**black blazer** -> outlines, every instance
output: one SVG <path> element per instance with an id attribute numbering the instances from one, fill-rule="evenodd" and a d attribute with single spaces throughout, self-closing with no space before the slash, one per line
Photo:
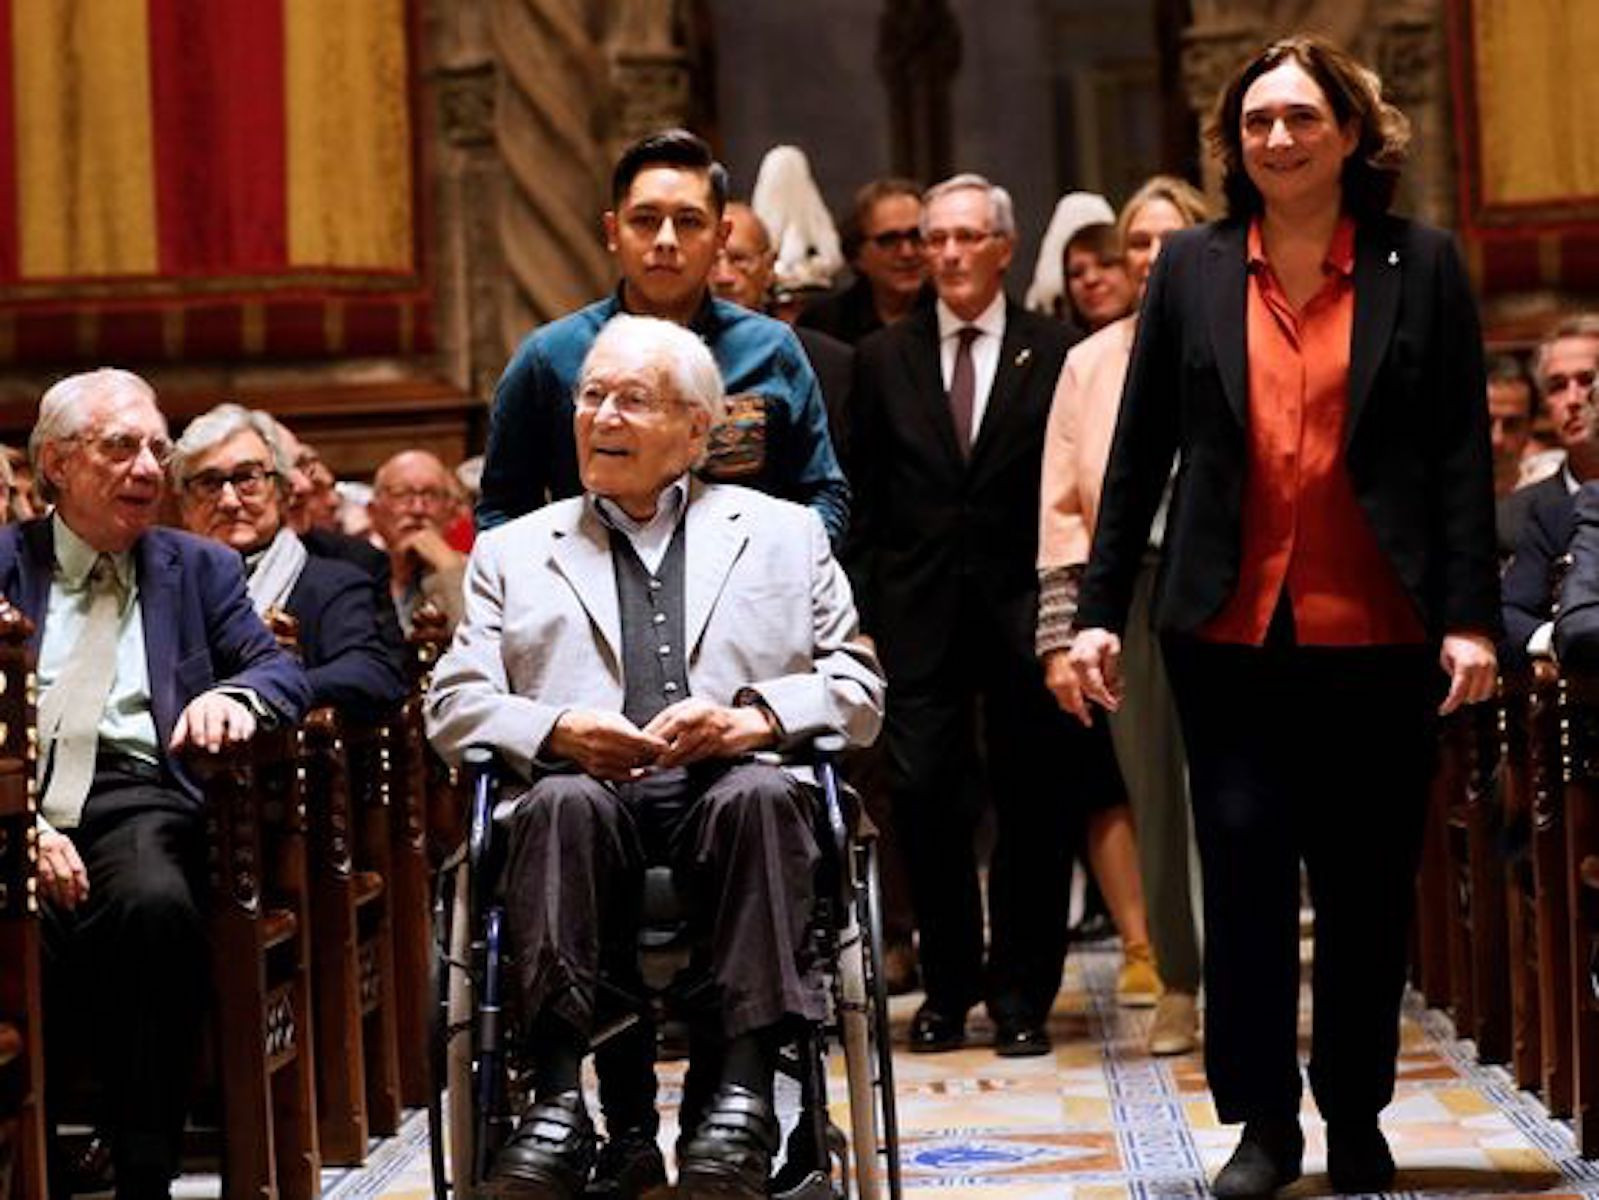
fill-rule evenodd
<path id="1" fill-rule="evenodd" d="M 1599 666 L 1599 483 L 1589 483 L 1565 498 L 1569 537 L 1562 550 L 1569 546 L 1571 562 L 1562 586 L 1554 631 L 1554 643 L 1558 657 L 1563 666 L 1591 672 Z M 1550 505 L 1534 510 L 1534 519 L 1550 510 Z"/>
<path id="2" fill-rule="evenodd" d="M 1499 659 L 1503 666 L 1518 667 L 1528 664 L 1527 642 L 1539 627 L 1555 618 L 1554 568 L 1572 541 L 1578 493 L 1568 492 L 1562 473 L 1512 494 L 1512 498 L 1530 496 L 1532 501 L 1518 530 L 1514 553 L 1504 573 L 1501 588 L 1504 636 L 1499 649 Z"/>
<path id="3" fill-rule="evenodd" d="M 960 636 L 961 600 L 974 598 L 994 615 L 1006 637 L 1030 659 L 1037 600 L 1036 557 L 1041 466 L 1045 428 L 1055 384 L 1071 339 L 1062 325 L 1010 303 L 993 386 L 969 460 L 961 455 L 941 375 L 935 310 L 924 308 L 859 343 L 851 402 L 851 456 L 856 503 L 844 557 L 853 579 L 864 631 L 875 637 L 891 680 L 918 676 L 936 667 L 946 648 Z"/>
<path id="4" fill-rule="evenodd" d="M 365 541 L 337 531 L 320 528 L 314 528 L 299 536 L 307 551 L 314 557 L 352 564 L 370 577 L 379 601 L 376 613 L 380 635 L 385 645 L 404 662 L 406 652 L 406 642 L 391 595 L 391 568 L 388 554 Z"/>
<path id="5" fill-rule="evenodd" d="M 1354 491 L 1398 577 L 1432 636 L 1463 629 L 1498 634 L 1499 608 L 1491 460 L 1480 333 L 1476 310 L 1460 258 L 1446 232 L 1386 216 L 1362 226 L 1357 233 L 1354 273 L 1355 303 L 1344 454 Z M 1231 219 L 1178 233 L 1166 242 L 1150 277 L 1106 476 L 1104 496 L 1077 617 L 1080 626 L 1123 629 L 1152 519 L 1177 454 L 1178 467 L 1154 603 L 1154 624 L 1160 632 L 1192 633 L 1218 612 L 1236 590 L 1239 569 L 1248 408 L 1246 223 Z"/>
<path id="6" fill-rule="evenodd" d="M 299 621 L 301 658 L 311 685 L 314 704 L 329 704 L 341 710 L 370 715 L 399 702 L 405 694 L 406 680 L 394 648 L 384 643 L 378 620 L 379 600 L 371 576 L 349 563 L 311 555 L 283 607 Z M 385 593 L 380 602 L 392 611 L 393 604 Z"/>

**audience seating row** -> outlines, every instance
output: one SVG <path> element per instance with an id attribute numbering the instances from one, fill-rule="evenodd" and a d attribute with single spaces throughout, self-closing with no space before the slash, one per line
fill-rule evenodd
<path id="1" fill-rule="evenodd" d="M 1530 671 L 1502 676 L 1496 703 L 1463 711 L 1446 720 L 1419 881 L 1415 981 L 1430 1004 L 1450 1009 L 1460 1035 L 1473 1039 L 1481 1061 L 1506 1064 L 1519 1086 L 1537 1092 L 1553 1116 L 1571 1119 L 1582 1156 L 1599 1158 L 1599 677 L 1538 661 Z"/>
<path id="2" fill-rule="evenodd" d="M 454 802 L 453 778 L 426 748 L 420 713 L 428 672 L 448 640 L 442 615 L 424 611 L 413 636 L 413 689 L 402 709 L 383 719 L 356 719 L 320 708 L 297 728 L 261 731 L 251 743 L 204 764 L 208 806 L 208 882 L 215 990 L 214 1073 L 220 1108 L 223 1190 L 226 1200 L 310 1200 L 319 1194 L 321 1165 L 359 1165 L 371 1136 L 395 1133 L 404 1107 L 425 1105 L 431 1088 L 426 1054 L 431 953 L 431 871 L 439 846 L 436 833 L 459 828 Z M 26 618 L 0 601 L 0 1200 L 42 1200 L 46 1196 L 38 910 L 33 881 L 33 764 L 32 675 Z M 293 619 L 274 615 L 269 622 L 282 643 L 294 643 Z"/>

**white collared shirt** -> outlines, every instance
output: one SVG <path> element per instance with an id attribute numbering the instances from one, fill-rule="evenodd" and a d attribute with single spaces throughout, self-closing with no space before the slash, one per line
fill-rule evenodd
<path id="1" fill-rule="evenodd" d="M 946 396 L 950 390 L 959 343 L 958 332 L 969 325 L 977 328 L 981 334 L 972 342 L 971 349 L 975 380 L 971 435 L 974 445 L 979 434 L 996 374 L 1006 322 L 1006 298 L 1002 288 L 978 317 L 970 322 L 962 320 L 940 298 L 935 307 L 938 325 L 941 372 Z"/>
<path id="2" fill-rule="evenodd" d="M 118 633 L 116 674 L 99 724 L 100 746 L 156 763 L 160 753 L 151 705 L 151 694 L 136 567 L 131 551 L 111 555 L 124 596 Z M 44 629 L 39 651 L 37 682 L 40 696 L 60 677 L 83 630 L 93 598 L 86 583 L 99 554 L 67 526 L 58 511 L 52 518 L 56 562 L 49 591 Z M 41 769 L 51 747 L 41 745 Z"/>
<path id="3" fill-rule="evenodd" d="M 611 499 L 594 496 L 596 511 L 606 525 L 624 534 L 628 539 L 642 563 L 652 575 L 656 573 L 668 549 L 686 504 L 689 476 L 685 473 L 662 490 L 658 497 L 655 514 L 646 522 L 636 521 Z"/>

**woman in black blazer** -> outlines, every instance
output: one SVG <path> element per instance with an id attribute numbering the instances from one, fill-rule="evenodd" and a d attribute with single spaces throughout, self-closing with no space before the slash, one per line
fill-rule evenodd
<path id="1" fill-rule="evenodd" d="M 1177 471 L 1154 607 L 1189 752 L 1192 801 L 1204 875 L 1207 1074 L 1221 1120 L 1246 1123 L 1240 1145 L 1213 1185 L 1218 1197 L 1267 1195 L 1298 1177 L 1303 1150 L 1297 1035 L 1300 861 L 1307 870 L 1316 916 L 1311 1086 L 1328 1128 L 1328 1168 L 1338 1192 L 1387 1190 L 1395 1167 L 1377 1120 L 1392 1094 L 1408 927 L 1438 715 L 1492 694 L 1498 609 L 1491 464 L 1479 328 L 1465 273 L 1447 234 L 1387 215 L 1408 136 L 1403 116 L 1382 101 L 1377 78 L 1333 45 L 1310 37 L 1272 44 L 1241 69 L 1219 98 L 1208 136 L 1224 164 L 1228 218 L 1168 238 L 1151 277 L 1121 408 L 1071 656 L 1089 700 L 1116 708 L 1120 637 L 1151 520 L 1176 458 Z"/>

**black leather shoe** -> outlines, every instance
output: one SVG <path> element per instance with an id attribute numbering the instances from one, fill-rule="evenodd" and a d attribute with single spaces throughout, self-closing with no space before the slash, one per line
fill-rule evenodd
<path id="1" fill-rule="evenodd" d="M 1303 1134 L 1296 1119 L 1251 1121 L 1247 1123 L 1239 1144 L 1212 1184 L 1211 1191 L 1216 1200 L 1249 1200 L 1271 1196 L 1300 1177 L 1304 1145 Z"/>
<path id="2" fill-rule="evenodd" d="M 524 1111 L 517 1128 L 495 1158 L 485 1189 L 492 1194 L 539 1200 L 572 1200 L 582 1196 L 596 1157 L 596 1140 L 593 1126 L 580 1093 L 571 1090 L 554 1097 L 532 1102 Z"/>
<path id="3" fill-rule="evenodd" d="M 996 1055 L 1000 1057 L 1029 1057 L 1047 1054 L 1052 1048 L 1051 1040 L 1044 1025 L 1040 1022 L 1022 1019 L 1005 1019 L 997 1022 L 994 1045 Z"/>
<path id="4" fill-rule="evenodd" d="M 1328 1172 L 1334 1191 L 1343 1194 L 1370 1194 L 1390 1191 L 1395 1175 L 1395 1165 L 1389 1146 L 1375 1120 L 1368 1122 L 1332 1122 L 1327 1125 L 1327 1156 Z"/>
<path id="5" fill-rule="evenodd" d="M 909 1049 L 915 1053 L 936 1053 L 957 1049 L 965 1046 L 965 1010 L 951 1016 L 925 1001 L 916 1012 L 909 1031 Z"/>
<path id="6" fill-rule="evenodd" d="M 772 1159 L 778 1150 L 780 1129 L 771 1105 L 764 1098 L 741 1086 L 729 1084 L 720 1088 L 709 1104 L 693 1136 L 683 1145 L 676 1190 L 677 1200 L 731 1200 L 735 1198 L 766 1198 Z"/>
<path id="7" fill-rule="evenodd" d="M 586 1197 L 610 1200 L 637 1200 L 666 1185 L 666 1174 L 664 1160 L 653 1132 L 641 1127 L 626 1128 L 606 1139 L 599 1149 L 593 1176 L 586 1189 Z"/>

